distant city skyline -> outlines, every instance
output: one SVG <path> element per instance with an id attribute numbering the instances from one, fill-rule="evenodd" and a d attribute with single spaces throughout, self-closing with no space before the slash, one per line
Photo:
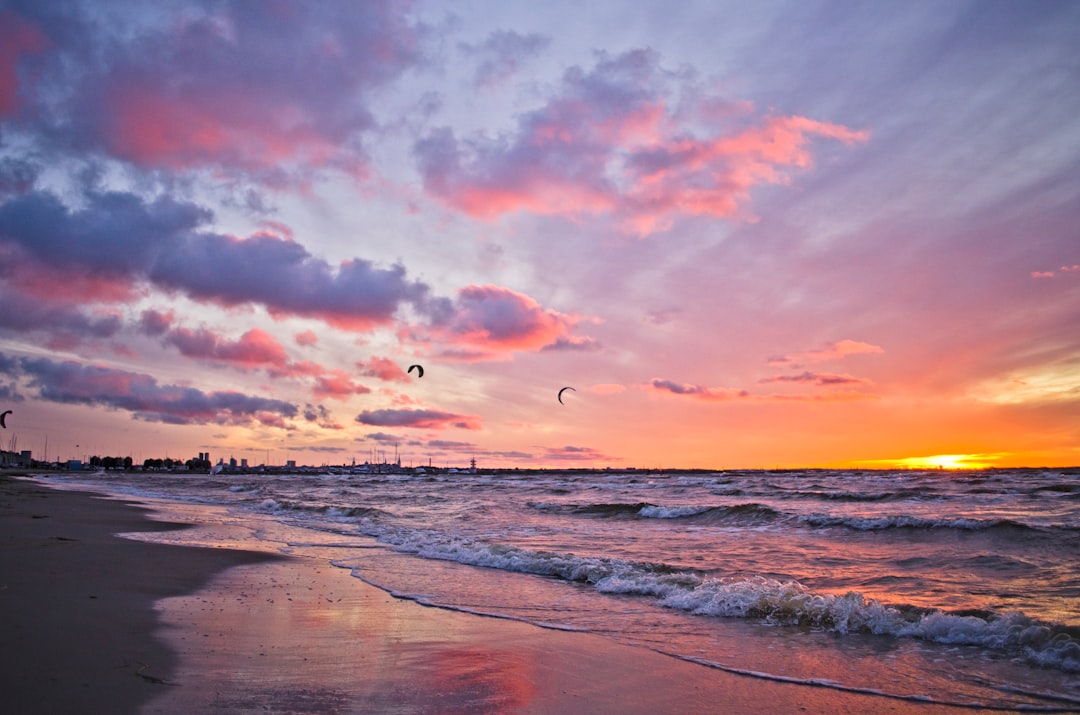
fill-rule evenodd
<path id="1" fill-rule="evenodd" d="M 684 2 L 366 2 L 274 3 L 102 0 L 43 3 L 0 0 L 0 411 L 10 410 L 0 444 L 63 457 L 212 454 L 319 466 L 397 449 L 405 460 L 512 467 L 666 467 L 679 468 L 1060 466 L 1080 464 L 1080 64 L 1080 4 L 1073 2 Z"/>

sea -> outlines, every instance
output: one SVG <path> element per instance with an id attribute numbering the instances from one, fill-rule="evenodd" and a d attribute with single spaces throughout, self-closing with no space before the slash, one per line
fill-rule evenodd
<path id="1" fill-rule="evenodd" d="M 781 682 L 794 682 L 909 701 L 1034 712 L 1080 712 L 1080 469 L 994 469 L 973 471 L 732 470 L 728 471 L 526 471 L 411 473 L 200 474 L 103 472 L 39 475 L 42 482 L 188 508 L 248 526 L 252 539 L 288 554 L 315 550 L 365 584 L 428 606 L 597 635 L 713 669 Z M 183 540 L 183 531 L 153 537 Z"/>

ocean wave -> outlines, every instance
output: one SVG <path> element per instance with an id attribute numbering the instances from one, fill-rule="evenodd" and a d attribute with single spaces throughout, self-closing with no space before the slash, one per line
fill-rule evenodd
<path id="1" fill-rule="evenodd" d="M 370 517 L 386 514 L 382 510 L 371 507 L 344 507 L 329 505 L 316 505 L 271 498 L 267 498 L 258 504 L 259 510 L 276 514 L 291 512 L 301 515 L 305 513 L 310 514 L 318 514 L 338 518 L 347 518 Z"/>
<path id="2" fill-rule="evenodd" d="M 842 634 L 864 634 L 919 639 L 935 643 L 972 646 L 1013 657 L 1021 657 L 1035 665 L 1080 673 L 1080 628 L 1038 621 L 1018 612 L 948 612 L 911 606 L 889 606 L 852 591 L 842 595 L 815 593 L 794 580 L 783 581 L 762 576 L 715 578 L 694 571 L 661 564 L 550 551 L 538 551 L 422 532 L 385 532 L 380 539 L 402 551 L 426 558 L 452 561 L 468 565 L 531 574 L 591 585 L 600 593 L 652 597 L 660 606 L 703 616 L 752 619 L 768 625 L 800 627 Z"/>
<path id="3" fill-rule="evenodd" d="M 797 517 L 800 522 L 813 527 L 833 527 L 838 526 L 863 531 L 870 531 L 890 529 L 949 529 L 969 531 L 996 529 L 1003 529 L 1029 531 L 1037 531 L 1038 529 L 1022 522 L 1009 519 L 986 519 L 958 518 L 952 519 L 926 518 L 909 515 L 890 515 L 871 517 L 843 516 L 824 514 L 813 514 Z"/>
<path id="4" fill-rule="evenodd" d="M 587 516 L 679 520 L 691 520 L 695 522 L 756 524 L 781 518 L 785 515 L 768 506 L 753 502 L 727 506 L 703 505 L 678 505 L 666 506 L 645 502 L 635 503 L 601 503 L 572 505 L 543 503 L 530 503 L 529 506 L 535 509 L 578 516 Z"/>

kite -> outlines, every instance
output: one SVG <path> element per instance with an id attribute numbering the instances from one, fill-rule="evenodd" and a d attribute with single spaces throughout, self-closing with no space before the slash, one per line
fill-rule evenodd
<path id="1" fill-rule="evenodd" d="M 562 400 L 562 394 L 567 390 L 576 391 L 576 389 L 572 387 L 567 386 L 560 389 L 558 393 L 557 398 L 560 404 L 565 404 Z"/>
<path id="2" fill-rule="evenodd" d="M 415 369 L 417 370 L 417 374 L 418 378 L 422 378 L 424 374 L 424 370 L 422 366 L 418 364 L 413 364 L 408 368 L 407 372 L 410 373 Z"/>
<path id="3" fill-rule="evenodd" d="M 0 427 L 6 428 L 6 417 L 10 414 L 12 414 L 12 410 L 7 410 L 0 414 Z"/>

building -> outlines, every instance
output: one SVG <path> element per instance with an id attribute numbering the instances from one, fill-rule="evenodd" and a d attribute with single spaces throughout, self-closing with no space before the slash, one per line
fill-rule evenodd
<path id="1" fill-rule="evenodd" d="M 19 452 L 0 450 L 0 466 L 5 467 L 27 468 L 32 466 L 32 453 L 29 449 Z"/>

